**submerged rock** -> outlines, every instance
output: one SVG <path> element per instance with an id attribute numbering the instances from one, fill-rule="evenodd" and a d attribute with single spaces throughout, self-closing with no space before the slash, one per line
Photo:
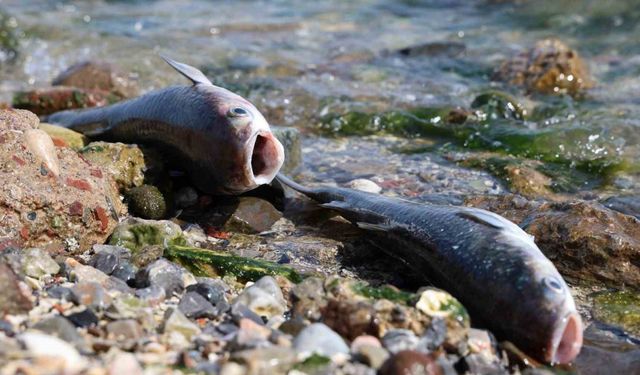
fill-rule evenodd
<path id="1" fill-rule="evenodd" d="M 538 42 L 530 49 L 503 63 L 495 73 L 494 78 L 516 85 L 523 86 L 529 91 L 547 94 L 556 94 L 567 93 L 571 95 L 576 95 L 589 88 L 594 87 L 594 82 L 589 73 L 587 67 L 577 52 L 558 39 L 545 39 Z"/>
<path id="2" fill-rule="evenodd" d="M 603 201 L 602 202 L 603 205 L 611 209 L 622 213 L 628 215 L 633 216 L 640 220 L 640 195 L 624 195 L 622 196 L 616 196 L 610 197 Z"/>
<path id="3" fill-rule="evenodd" d="M 96 89 L 109 92 L 121 98 L 131 98 L 137 96 L 138 90 L 136 83 L 110 63 L 102 61 L 82 61 L 71 66 L 57 76 L 52 83 L 55 86 L 68 86 L 86 89 Z"/>
<path id="4" fill-rule="evenodd" d="M 496 91 L 491 91 L 478 95 L 471 104 L 471 108 L 482 111 L 482 115 L 488 119 L 486 120 L 505 119 L 523 120 L 527 112 L 521 104 L 513 98 L 504 93 Z"/>
<path id="5" fill-rule="evenodd" d="M 640 293 L 631 291 L 607 291 L 596 293 L 593 297 L 593 318 L 607 324 L 618 326 L 628 333 L 640 340 Z"/>
<path id="6" fill-rule="evenodd" d="M 49 147 L 43 142 L 28 142 L 29 131 L 35 131 L 38 125 L 38 119 L 30 112 L 15 110 L 0 110 L 0 163 L 9 167 L 0 171 L 0 180 L 4 181 L 0 189 L 0 215 L 3 219 L 3 225 L 0 229 L 0 243 L 12 241 L 24 247 L 39 247 L 51 253 L 69 252 L 76 253 L 87 249 L 91 244 L 104 242 L 115 226 L 118 218 L 127 212 L 120 200 L 114 181 L 102 172 L 101 168 L 86 161 L 69 148 Z M 38 138 L 47 137 L 46 133 L 40 132 Z"/>

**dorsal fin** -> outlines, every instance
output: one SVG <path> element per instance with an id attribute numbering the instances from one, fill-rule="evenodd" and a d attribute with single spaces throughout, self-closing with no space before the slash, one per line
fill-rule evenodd
<path id="1" fill-rule="evenodd" d="M 204 84 L 213 85 L 210 81 L 201 71 L 196 68 L 186 64 L 171 59 L 164 55 L 160 54 L 160 57 L 166 61 L 167 63 L 184 76 L 195 84 Z"/>

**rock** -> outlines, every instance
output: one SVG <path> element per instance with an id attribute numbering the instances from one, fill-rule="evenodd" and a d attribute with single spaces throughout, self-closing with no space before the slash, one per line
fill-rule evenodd
<path id="1" fill-rule="evenodd" d="M 150 149 L 140 147 L 136 145 L 131 145 L 120 143 L 92 142 L 79 151 L 83 158 L 94 164 L 99 166 L 116 181 L 118 188 L 122 191 L 135 187 L 143 185 L 144 182 L 153 181 L 164 169 L 162 159 L 157 153 Z"/>
<path id="2" fill-rule="evenodd" d="M 356 179 L 347 183 L 347 187 L 353 189 L 371 193 L 378 194 L 382 191 L 382 188 L 374 182 L 370 180 L 364 179 Z"/>
<path id="3" fill-rule="evenodd" d="M 291 127 L 271 126 L 272 134 L 280 141 L 284 148 L 285 160 L 281 170 L 283 173 L 290 174 L 294 174 L 302 164 L 302 148 L 301 144 L 300 133 L 298 129 Z"/>
<path id="4" fill-rule="evenodd" d="M 138 269 L 135 266 L 128 262 L 122 262 L 112 271 L 112 276 L 117 278 L 123 281 L 129 285 L 133 286 Z"/>
<path id="5" fill-rule="evenodd" d="M 54 144 L 58 147 L 68 147 L 73 149 L 78 150 L 84 147 L 88 142 L 87 137 L 82 134 L 61 126 L 54 125 L 46 123 L 40 123 L 39 128 L 48 134 L 52 139 Z"/>
<path id="6" fill-rule="evenodd" d="M 246 305 L 239 303 L 234 303 L 231 307 L 230 313 L 234 321 L 238 322 L 244 318 L 249 319 L 258 324 L 264 325 L 264 322 L 261 316 L 257 314 L 250 309 Z"/>
<path id="7" fill-rule="evenodd" d="M 165 300 L 166 296 L 165 290 L 161 286 L 153 285 L 146 288 L 138 289 L 135 291 L 135 295 L 142 300 L 148 303 L 152 306 L 158 305 Z"/>
<path id="8" fill-rule="evenodd" d="M 49 88 L 36 89 L 28 91 L 20 91 L 14 94 L 12 105 L 15 108 L 28 110 L 40 116 L 47 115 L 60 111 L 67 110 L 109 105 L 119 101 L 118 97 L 106 91 L 93 89 L 83 89 L 79 88 L 58 86 Z"/>
<path id="9" fill-rule="evenodd" d="M 188 318 L 192 319 L 207 318 L 212 319 L 218 316 L 219 311 L 208 301 L 201 295 L 195 292 L 188 292 L 183 295 L 177 308 Z"/>
<path id="10" fill-rule="evenodd" d="M 106 245 L 94 245 L 93 248 L 94 254 L 89 261 L 89 265 L 103 272 L 110 276 L 117 267 L 122 259 L 127 259 L 131 257 L 130 252 L 126 249 L 121 247 Z"/>
<path id="11" fill-rule="evenodd" d="M 27 313 L 32 307 L 30 292 L 27 292 L 27 288 L 20 285 L 20 281 L 13 270 L 4 261 L 0 260 L 0 284 L 4 289 L 2 293 L 0 293 L 0 312 L 2 315 L 7 314 L 16 314 Z"/>
<path id="12" fill-rule="evenodd" d="M 640 256 L 640 221 L 632 217 L 610 210 L 596 202 L 578 201 L 559 203 L 546 203 L 522 222 L 523 229 L 535 237 L 537 243 L 547 257 L 551 259 L 562 274 L 578 280 L 603 282 L 607 285 L 611 286 L 640 288 L 640 264 L 634 260 Z"/>
<path id="13" fill-rule="evenodd" d="M 627 195 L 623 196 L 613 196 L 606 199 L 601 203 L 608 208 L 622 213 L 628 215 L 633 216 L 640 220 L 640 196 L 636 195 Z"/>
<path id="14" fill-rule="evenodd" d="M 163 289 L 167 298 L 171 297 L 175 293 L 181 293 L 185 287 L 196 283 L 193 275 L 181 267 L 163 258 L 162 258 L 147 266 L 146 268 L 138 272 L 136 279 L 136 284 L 143 287 L 150 286 L 157 286 Z"/>
<path id="15" fill-rule="evenodd" d="M 464 43 L 455 41 L 437 41 L 435 42 L 431 42 L 405 47 L 394 52 L 397 54 L 407 57 L 415 57 L 419 56 L 434 57 L 439 57 L 441 56 L 453 58 L 460 56 L 466 51 L 466 47 Z"/>
<path id="16" fill-rule="evenodd" d="M 51 373 L 69 373 L 67 374 L 79 373 L 86 365 L 86 360 L 80 356 L 78 352 L 74 347 L 62 340 L 56 337 L 40 333 L 32 332 L 27 332 L 20 335 L 19 339 L 24 345 L 30 357 L 44 361 L 48 359 L 56 361 L 56 365 L 59 366 L 57 371 Z"/>
<path id="17" fill-rule="evenodd" d="M 362 345 L 356 350 L 355 354 L 358 359 L 365 364 L 376 370 L 378 370 L 389 357 L 390 355 L 388 351 L 381 347 L 374 346 L 370 345 Z"/>
<path id="18" fill-rule="evenodd" d="M 22 259 L 21 257 L 22 268 L 25 275 L 30 277 L 39 278 L 46 275 L 52 275 L 56 274 L 60 271 L 60 267 L 49 254 L 38 248 L 31 248 L 22 251 Z"/>
<path id="19" fill-rule="evenodd" d="M 132 319 L 125 319 L 111 322 L 106 325 L 106 331 L 109 338 L 114 339 L 119 341 L 136 340 L 140 339 L 143 335 L 143 331 L 141 326 L 136 320 Z"/>
<path id="20" fill-rule="evenodd" d="M 346 355 L 349 353 L 349 349 L 342 337 L 332 330 L 326 325 L 322 323 L 313 323 L 300 332 L 293 341 L 293 345 L 295 349 L 300 355 L 307 356 L 314 354 L 331 357 L 342 354 Z"/>
<path id="21" fill-rule="evenodd" d="M 147 245 L 142 247 L 137 251 L 136 251 L 131 260 L 134 266 L 138 267 L 143 268 L 162 257 L 164 253 L 164 249 L 163 245 Z"/>
<path id="22" fill-rule="evenodd" d="M 0 229 L 0 244 L 11 240 L 21 247 L 38 247 L 50 253 L 76 253 L 86 250 L 91 244 L 104 242 L 115 226 L 119 216 L 124 215 L 126 211 L 120 200 L 115 184 L 110 177 L 104 176 L 101 169 L 92 165 L 68 148 L 49 148 L 43 140 L 46 134 L 42 133 L 30 141 L 28 137 L 37 128 L 38 120 L 34 115 L 25 111 L 11 110 L 0 110 L 0 164 L 8 166 L 0 171 L 0 180 L 4 181 L 0 189 L 0 215 L 3 219 L 3 225 Z M 58 169 L 58 177 L 54 173 L 54 169 Z"/>
<path id="23" fill-rule="evenodd" d="M 238 322 L 239 328 L 231 342 L 230 341 L 231 350 L 249 349 L 251 348 L 266 347 L 271 345 L 268 340 L 271 334 L 271 330 L 263 325 L 255 322 L 250 319 L 244 318 Z"/>
<path id="24" fill-rule="evenodd" d="M 383 364 L 378 373 L 381 375 L 411 375 L 415 374 L 428 375 L 441 375 L 442 371 L 433 356 L 410 350 L 404 350 L 406 351 L 401 351 L 392 356 Z"/>
<path id="25" fill-rule="evenodd" d="M 209 282 L 199 282 L 196 284 L 188 286 L 186 290 L 188 292 L 194 292 L 199 294 L 214 307 L 219 314 L 227 311 L 230 306 L 227 301 L 225 291 L 229 288 L 220 281 L 219 283 Z"/>
<path id="26" fill-rule="evenodd" d="M 629 334 L 640 340 L 640 293 L 627 290 L 622 291 L 605 291 L 597 293 L 592 297 L 593 303 L 592 315 L 595 320 L 611 325 L 617 326 Z"/>
<path id="27" fill-rule="evenodd" d="M 172 336 L 179 336 L 188 343 L 193 337 L 201 332 L 200 328 L 193 323 L 177 309 L 174 309 L 167 312 L 167 317 L 164 324 L 164 333 L 170 340 Z"/>
<path id="28" fill-rule="evenodd" d="M 571 49 L 558 39 L 546 39 L 536 42 L 534 47 L 503 63 L 495 73 L 493 78 L 508 82 L 515 85 L 524 86 L 528 91 L 549 94 L 567 93 L 571 95 L 576 95 L 589 88 L 594 87 L 594 81 L 590 76 L 586 66 L 576 51 Z"/>
<path id="29" fill-rule="evenodd" d="M 382 338 L 382 343 L 385 348 L 390 352 L 395 354 L 396 353 L 407 350 L 414 350 L 418 345 L 419 339 L 412 331 L 404 329 L 392 329 L 387 332 Z"/>
<path id="30" fill-rule="evenodd" d="M 65 316 L 66 320 L 67 319 L 77 327 L 83 328 L 90 327 L 94 327 L 98 325 L 99 319 L 93 311 L 87 308 L 79 312 L 75 312 Z"/>
<path id="31" fill-rule="evenodd" d="M 77 332 L 76 327 L 63 317 L 59 316 L 55 316 L 42 320 L 31 328 L 41 331 L 46 334 L 54 336 L 69 343 L 73 344 L 77 347 L 82 347 L 84 344 L 84 338 Z"/>
<path id="32" fill-rule="evenodd" d="M 143 370 L 135 355 L 131 353 L 121 352 L 114 356 L 109 362 L 107 368 L 107 375 L 118 375 L 122 374 L 135 375 L 143 375 Z"/>
<path id="33" fill-rule="evenodd" d="M 144 219 L 152 219 L 157 220 L 163 218 L 166 214 L 166 203 L 163 194 L 159 191 L 157 187 L 150 185 L 144 185 L 132 188 L 127 192 L 128 200 L 128 206 L 131 213 Z"/>
<path id="34" fill-rule="evenodd" d="M 115 95 L 121 98 L 131 98 L 138 95 L 138 89 L 136 83 L 128 76 L 109 63 L 101 61 L 82 61 L 71 66 L 57 76 L 52 83 L 55 86 L 69 86 L 87 89 L 96 89 L 110 92 Z"/>
<path id="35" fill-rule="evenodd" d="M 165 244 L 183 240 L 182 235 L 182 231 L 179 225 L 167 220 L 153 221 L 155 220 L 145 220 L 137 218 L 129 218 L 119 223 L 109 240 L 109 244 L 124 247 L 132 251 L 134 255 L 137 251 L 146 246 L 151 245 L 158 245 L 165 246 Z"/>
<path id="36" fill-rule="evenodd" d="M 246 306 L 258 315 L 269 319 L 275 316 L 281 316 L 286 311 L 287 307 L 281 290 L 274 278 L 270 276 L 264 276 L 254 284 L 245 289 L 236 299 L 233 304 L 241 304 Z"/>
<path id="37" fill-rule="evenodd" d="M 68 301 L 72 301 L 73 296 L 70 288 L 64 287 L 58 285 L 54 285 L 47 289 L 46 288 L 46 292 L 49 297 Z"/>
<path id="38" fill-rule="evenodd" d="M 271 229 L 272 225 L 282 217 L 282 213 L 277 210 L 272 204 L 265 200 L 253 197 L 239 197 L 233 213 L 229 217 L 224 225 L 224 230 L 228 231 L 246 233 L 259 233 Z"/>
<path id="39" fill-rule="evenodd" d="M 82 305 L 90 307 L 95 310 L 104 310 L 111 304 L 112 298 L 98 282 L 79 282 L 72 288 L 72 292 L 74 300 L 78 305 Z"/>
<path id="40" fill-rule="evenodd" d="M 101 285 L 105 285 L 109 281 L 109 276 L 102 272 L 90 266 L 80 264 L 78 261 L 72 258 L 67 258 L 65 261 L 65 265 L 67 274 L 70 281 L 76 281 L 77 283 L 92 282 L 96 282 Z"/>
<path id="41" fill-rule="evenodd" d="M 464 357 L 464 363 L 465 363 L 469 373 L 478 374 L 502 374 L 506 375 L 510 373 L 500 362 L 498 358 L 494 356 L 488 357 L 484 355 L 472 353 Z"/>
<path id="42" fill-rule="evenodd" d="M 238 351 L 231 354 L 231 360 L 245 365 L 249 374 L 286 374 L 296 362 L 296 353 L 291 348 L 279 347 L 269 347 L 263 348 Z"/>

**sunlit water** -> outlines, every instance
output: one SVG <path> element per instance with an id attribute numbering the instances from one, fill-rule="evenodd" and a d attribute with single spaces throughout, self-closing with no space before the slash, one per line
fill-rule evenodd
<path id="1" fill-rule="evenodd" d="M 640 131 L 640 12 L 636 1 L 452 1 L 223 1 L 54 1 L 0 0 L 0 7 L 10 15 L 12 24 L 23 34 L 17 59 L 1 63 L 0 101 L 9 101 L 16 90 L 47 86 L 60 71 L 75 62 L 88 59 L 112 61 L 137 78 L 143 91 L 185 82 L 158 57 L 159 52 L 201 68 L 214 82 L 225 85 L 252 99 L 272 123 L 297 126 L 310 136 L 305 144 L 309 179 L 345 181 L 352 177 L 368 177 L 384 185 L 390 179 L 408 183 L 387 185 L 397 194 L 415 197 L 431 193 L 499 193 L 505 190 L 499 181 L 482 171 L 463 172 L 456 181 L 454 169 L 433 150 L 420 156 L 395 153 L 398 140 L 369 138 L 361 147 L 351 147 L 353 139 L 344 144 L 330 139 L 312 137 L 322 116 L 354 110 L 372 112 L 421 106 L 468 106 L 478 94 L 493 87 L 514 94 L 528 109 L 548 104 L 552 109 L 547 117 L 511 125 L 539 129 L 587 129 L 576 138 L 560 139 L 558 148 L 573 142 L 584 157 L 611 153 L 632 165 L 638 162 Z M 547 37 L 558 37 L 581 53 L 598 85 L 579 100 L 541 96 L 525 96 L 521 90 L 490 81 L 491 72 L 506 58 Z M 640 193 L 636 167 L 623 172 L 607 185 L 596 187 L 596 192 L 619 193 Z M 401 48 L 431 42 L 443 42 L 449 47 L 428 56 L 403 57 L 392 52 Z M 335 159 L 335 163 L 323 160 L 323 149 Z M 420 171 L 420 160 L 425 161 L 424 171 Z"/>

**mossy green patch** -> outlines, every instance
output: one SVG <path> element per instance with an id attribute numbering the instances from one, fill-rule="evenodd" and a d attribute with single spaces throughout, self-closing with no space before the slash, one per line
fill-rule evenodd
<path id="1" fill-rule="evenodd" d="M 129 249 L 133 252 L 136 252 L 144 246 L 155 245 L 167 246 L 169 244 L 182 245 L 186 244 L 186 240 L 182 236 L 168 237 L 162 230 L 161 226 L 143 224 L 139 224 L 130 227 L 125 231 L 120 232 L 116 231 L 109 240 L 109 244 L 112 245 L 121 246 Z"/>
<path id="2" fill-rule="evenodd" d="M 636 336 L 640 336 L 640 293 L 626 290 L 628 291 L 610 291 L 598 293 L 593 297 L 594 307 L 593 309 L 594 317 L 602 322 L 619 326 L 629 333 Z"/>
<path id="3" fill-rule="evenodd" d="M 355 282 L 352 286 L 353 293 L 372 299 L 384 299 L 408 305 L 417 298 L 415 294 L 399 290 L 391 286 L 387 285 L 376 287 L 371 286 L 363 282 Z"/>
<path id="4" fill-rule="evenodd" d="M 165 250 L 164 256 L 170 260 L 182 265 L 197 276 L 221 277 L 232 275 L 242 281 L 254 281 L 266 275 L 274 276 L 279 275 L 285 277 L 296 284 L 302 280 L 302 276 L 292 268 L 267 261 L 242 257 L 223 252 L 186 246 L 181 244 L 171 243 Z"/>
<path id="5" fill-rule="evenodd" d="M 303 362 L 294 365 L 293 369 L 307 373 L 315 373 L 323 369 L 331 364 L 331 359 L 325 356 L 313 353 L 310 357 L 306 358 Z"/>

